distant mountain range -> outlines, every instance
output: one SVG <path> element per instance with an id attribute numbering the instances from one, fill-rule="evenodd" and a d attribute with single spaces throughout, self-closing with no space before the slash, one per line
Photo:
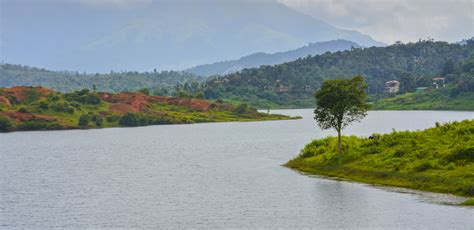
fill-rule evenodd
<path id="1" fill-rule="evenodd" d="M 201 65 L 185 70 L 187 72 L 202 76 L 223 75 L 236 72 L 246 68 L 252 68 L 259 67 L 263 65 L 275 65 L 305 57 L 309 55 L 313 56 L 328 52 L 332 52 L 348 50 L 352 48 L 360 48 L 361 46 L 354 42 L 343 40 L 334 40 L 332 41 L 310 43 L 304 47 L 284 52 L 279 52 L 270 54 L 261 52 L 245 56 L 237 60 L 219 62 L 211 64 Z"/>
<path id="2" fill-rule="evenodd" d="M 2 29 L 0 33 L 1 61 L 8 63 L 17 63 L 55 70 L 73 70 L 91 72 L 127 71 L 177 70 L 185 69 L 193 66 L 238 58 L 248 54 L 260 52 L 271 53 L 289 50 L 304 46 L 310 42 L 318 42 L 339 39 L 350 40 L 365 47 L 385 45 L 357 31 L 339 29 L 322 21 L 291 9 L 276 1 L 219 0 L 171 1 L 166 0 L 146 1 L 136 1 L 149 4 L 144 6 L 116 8 L 104 4 L 123 1 L 106 1 L 100 6 L 92 1 L 51 1 L 47 0 L 25 1 L 3 0 L 1 10 Z"/>

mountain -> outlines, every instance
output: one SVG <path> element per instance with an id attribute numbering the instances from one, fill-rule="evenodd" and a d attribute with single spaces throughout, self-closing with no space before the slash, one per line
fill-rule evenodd
<path id="1" fill-rule="evenodd" d="M 463 63 L 474 55 L 474 41 L 468 41 L 466 45 L 452 44 L 445 42 L 436 42 L 428 40 L 415 43 L 404 44 L 400 43 L 385 47 L 356 48 L 351 50 L 328 53 L 300 59 L 273 66 L 263 66 L 259 68 L 245 69 L 239 72 L 222 76 L 213 77 L 207 81 L 202 90 L 206 99 L 221 98 L 243 101 L 261 108 L 276 107 L 309 107 L 314 105 L 314 93 L 324 80 L 357 75 L 363 75 L 368 85 L 367 91 L 372 97 L 383 93 L 386 82 L 392 80 L 400 81 L 401 92 L 412 92 L 418 87 L 429 87 L 433 86 L 432 78 L 440 75 L 446 78 L 447 84 L 453 87 L 453 96 L 457 90 L 474 92 L 474 78 L 470 69 L 474 70 L 474 57 L 462 67 Z M 457 83 L 459 87 L 452 86 Z M 469 70 L 463 73 L 464 69 Z"/>
<path id="2" fill-rule="evenodd" d="M 334 52 L 338 51 L 349 50 L 352 48 L 360 48 L 359 44 L 345 40 L 334 40 L 332 41 L 310 43 L 303 47 L 297 49 L 284 52 L 279 52 L 271 54 L 265 53 L 257 53 L 245 56 L 237 60 L 225 61 L 212 64 L 202 65 L 185 70 L 187 72 L 202 76 L 223 75 L 236 72 L 246 68 L 252 68 L 259 67 L 263 65 L 273 65 L 295 60 L 309 55 L 313 56 L 327 52 Z"/>
<path id="3" fill-rule="evenodd" d="M 129 71 L 127 70 L 145 71 L 171 69 L 185 69 L 193 66 L 238 58 L 251 53 L 262 52 L 271 53 L 294 49 L 309 43 L 314 42 L 342 39 L 353 41 L 365 47 L 385 45 L 357 31 L 339 29 L 320 20 L 293 10 L 276 1 L 224 0 L 171 1 L 167 0 L 141 1 L 98 1 L 82 0 L 74 1 L 26 0 L 22 1 L 10 0 L 3 0 L 0 9 L 2 28 L 0 32 L 1 61 L 8 63 L 20 63 L 55 70 L 73 70 L 90 72 Z M 119 3 L 141 2 L 145 4 L 135 7 L 113 7 L 106 4 Z"/>

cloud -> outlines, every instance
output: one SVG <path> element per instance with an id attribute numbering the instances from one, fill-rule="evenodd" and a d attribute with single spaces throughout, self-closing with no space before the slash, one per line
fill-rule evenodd
<path id="1" fill-rule="evenodd" d="M 370 35 L 376 39 L 385 42 L 392 43 L 399 40 L 406 42 L 429 37 L 438 40 L 455 41 L 474 36 L 474 0 L 276 0 L 294 9 L 325 21 L 339 27 L 349 29 L 354 29 Z"/>

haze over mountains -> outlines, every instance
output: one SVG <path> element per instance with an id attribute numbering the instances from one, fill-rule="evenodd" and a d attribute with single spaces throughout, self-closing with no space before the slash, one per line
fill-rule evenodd
<path id="1" fill-rule="evenodd" d="M 185 71 L 201 76 L 223 75 L 236 72 L 246 68 L 252 68 L 259 67 L 263 65 L 274 65 L 298 59 L 310 55 L 312 56 L 321 54 L 327 52 L 333 52 L 347 50 L 354 48 L 360 48 L 361 46 L 353 42 L 345 40 L 335 40 L 323 42 L 311 43 L 303 47 L 297 49 L 284 52 L 279 52 L 271 54 L 265 53 L 257 53 L 245 56 L 237 60 L 226 61 L 210 64 L 197 66 L 186 70 Z"/>
<path id="2" fill-rule="evenodd" d="M 339 39 L 347 39 L 365 47 L 384 45 L 359 32 L 339 29 L 322 21 L 293 10 L 275 1 L 219 1 L 215 0 L 195 1 L 154 1 L 144 7 L 126 8 L 112 8 L 92 6 L 78 3 L 81 1 L 22 1 L 4 0 L 1 7 L 2 21 L 2 30 L 0 35 L 1 61 L 9 63 L 29 65 L 55 70 L 68 70 L 92 72 L 104 72 L 125 70 L 150 71 L 154 69 L 163 70 L 178 70 L 219 61 L 236 59 L 248 54 L 260 52 L 272 53 L 295 49 L 309 43 Z"/>

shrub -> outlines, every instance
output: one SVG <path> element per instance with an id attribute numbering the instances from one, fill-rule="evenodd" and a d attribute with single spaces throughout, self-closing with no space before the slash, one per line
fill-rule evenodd
<path id="1" fill-rule="evenodd" d="M 24 107 L 22 107 L 18 109 L 18 112 L 23 113 L 28 113 L 28 110 Z"/>
<path id="2" fill-rule="evenodd" d="M 51 109 L 57 112 L 69 113 L 70 114 L 74 113 L 74 108 L 69 106 L 69 104 L 64 102 L 58 102 L 49 106 Z"/>
<path id="3" fill-rule="evenodd" d="M 120 117 L 119 121 L 119 125 L 124 126 L 139 126 L 140 124 L 140 117 L 138 114 L 134 113 L 126 113 L 126 114 Z"/>
<path id="4" fill-rule="evenodd" d="M 469 162 L 474 162 L 474 147 L 467 147 L 466 145 L 466 147 L 459 149 L 452 154 L 448 155 L 445 159 L 451 162 L 463 160 L 465 160 Z"/>
<path id="5" fill-rule="evenodd" d="M 237 107 L 235 108 L 234 112 L 241 114 L 247 113 L 248 107 L 248 105 L 244 103 L 242 104 L 241 104 Z"/>
<path id="6" fill-rule="evenodd" d="M 39 104 L 39 108 L 43 110 L 47 110 L 49 108 L 49 104 L 47 102 L 43 101 L 42 100 Z"/>
<path id="7" fill-rule="evenodd" d="M 26 121 L 18 125 L 18 129 L 21 130 L 43 130 L 48 129 L 49 125 L 50 125 L 49 122 L 41 120 L 28 120 L 30 121 Z"/>
<path id="8" fill-rule="evenodd" d="M 89 123 L 91 118 L 90 117 L 88 114 L 82 114 L 79 119 L 78 125 L 82 127 L 87 126 Z"/>
<path id="9" fill-rule="evenodd" d="M 204 94 L 202 92 L 198 92 L 195 96 L 195 98 L 200 99 L 204 99 Z"/>
<path id="10" fill-rule="evenodd" d="M 75 101 L 84 104 L 97 105 L 101 103 L 101 99 L 99 95 L 96 93 L 90 93 L 88 89 L 84 89 L 80 91 L 76 91 L 71 93 L 65 94 L 66 99 L 70 101 Z"/>
<path id="11" fill-rule="evenodd" d="M 434 167 L 433 166 L 430 162 L 424 162 L 420 164 L 415 167 L 414 166 L 414 170 L 418 172 L 425 171 Z"/>
<path id="12" fill-rule="evenodd" d="M 9 118 L 2 116 L 0 116 L 0 132 L 6 132 L 13 131 L 15 129 L 15 125 L 13 123 Z"/>
<path id="13" fill-rule="evenodd" d="M 55 102 L 60 100 L 60 96 L 56 94 L 50 94 L 48 97 L 48 101 L 50 101 Z"/>
<path id="14" fill-rule="evenodd" d="M 116 115 L 110 115 L 106 117 L 107 122 L 115 122 L 119 120 L 120 118 L 120 116 Z"/>
<path id="15" fill-rule="evenodd" d="M 25 91 L 25 102 L 30 103 L 35 101 L 39 99 L 41 95 L 35 88 L 32 88 Z"/>
<path id="16" fill-rule="evenodd" d="M 147 88 L 143 88 L 141 89 L 140 89 L 137 91 L 146 95 L 150 95 L 150 90 Z"/>
<path id="17" fill-rule="evenodd" d="M 101 127 L 103 126 L 103 118 L 99 116 L 97 116 L 95 122 L 96 126 Z"/>

